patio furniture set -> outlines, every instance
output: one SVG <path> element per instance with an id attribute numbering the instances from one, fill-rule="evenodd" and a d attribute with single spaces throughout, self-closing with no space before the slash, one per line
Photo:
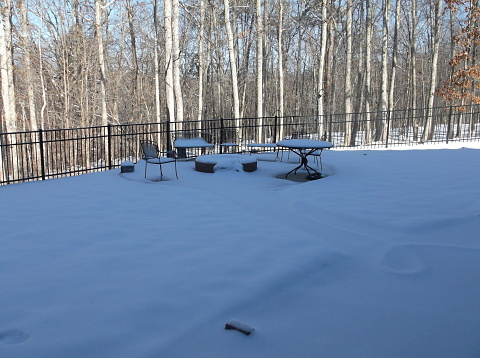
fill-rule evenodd
<path id="1" fill-rule="evenodd" d="M 243 170 L 247 172 L 251 172 L 257 170 L 257 161 L 255 157 L 251 155 L 235 154 L 234 148 L 238 146 L 236 143 L 225 143 L 219 144 L 228 154 L 205 154 L 206 150 L 214 148 L 214 144 L 207 142 L 202 136 L 188 136 L 176 138 L 173 145 L 176 150 L 161 152 L 157 143 L 149 140 L 143 140 L 140 142 L 143 154 L 141 159 L 145 160 L 145 179 L 147 176 L 147 170 L 148 164 L 160 165 L 160 177 L 163 181 L 163 173 L 162 166 L 165 164 L 173 163 L 175 167 L 175 175 L 178 180 L 177 163 L 177 159 L 186 157 L 187 150 L 202 150 L 202 155 L 196 156 L 195 163 L 195 169 L 200 172 L 213 173 L 218 165 L 238 164 L 242 166 Z M 278 148 L 284 148 L 297 155 L 300 160 L 300 164 L 286 174 L 285 179 L 292 173 L 296 174 L 298 170 L 303 168 L 308 174 L 307 179 L 313 180 L 321 178 L 321 172 L 309 165 L 308 157 L 314 156 L 314 158 L 321 171 L 323 168 L 321 156 L 324 149 L 332 148 L 333 144 L 326 141 L 307 139 L 287 139 L 274 143 L 252 143 L 247 146 L 250 154 L 259 152 L 256 148 L 267 149 L 273 149 L 276 153 L 275 159 L 282 161 L 283 155 L 283 150 L 281 159 L 279 156 L 279 152 Z"/>

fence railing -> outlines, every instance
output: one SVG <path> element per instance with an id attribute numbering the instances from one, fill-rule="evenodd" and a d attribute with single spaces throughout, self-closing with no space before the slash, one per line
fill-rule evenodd
<path id="1" fill-rule="evenodd" d="M 366 148 L 399 146 L 423 143 L 459 141 L 480 141 L 480 105 L 466 107 L 462 112 L 455 107 L 449 107 L 429 109 L 413 109 L 400 111 L 336 114 L 321 116 L 295 116 L 231 119 L 216 119 L 199 121 L 193 121 L 114 125 L 68 129 L 53 129 L 28 132 L 0 133 L 0 185 L 36 180 L 40 180 L 77 175 L 117 168 L 125 161 L 138 161 L 141 156 L 139 142 L 143 139 L 157 140 L 162 150 L 170 150 L 175 138 L 192 131 L 209 134 L 208 140 L 213 142 L 217 154 L 222 152 L 221 143 L 232 142 L 237 143 L 239 152 L 247 150 L 247 145 L 253 143 L 273 143 L 286 138 L 302 138 L 319 139 L 331 141 L 335 147 L 357 147 Z M 187 155 L 194 156 L 199 152 L 191 151 Z"/>

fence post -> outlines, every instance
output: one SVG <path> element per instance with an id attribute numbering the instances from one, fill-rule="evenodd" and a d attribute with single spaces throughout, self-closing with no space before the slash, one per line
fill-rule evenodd
<path id="1" fill-rule="evenodd" d="M 332 129 L 333 119 L 333 115 L 331 112 L 329 115 L 330 119 L 329 117 L 329 134 L 328 141 L 331 142 L 332 142 Z"/>
<path id="2" fill-rule="evenodd" d="M 107 141 L 108 159 L 108 169 L 111 170 L 112 168 L 112 152 L 111 147 L 112 149 L 111 136 L 111 124 L 108 124 L 107 127 Z"/>
<path id="3" fill-rule="evenodd" d="M 388 148 L 389 139 L 390 127 L 390 120 L 391 112 L 389 109 L 387 112 L 387 127 L 385 143 L 385 147 Z"/>
<path id="4" fill-rule="evenodd" d="M 41 179 L 44 180 L 46 179 L 45 174 L 45 164 L 44 151 L 43 130 L 41 129 L 38 130 L 39 140 L 39 147 L 41 171 Z"/>
<path id="5" fill-rule="evenodd" d="M 167 138 L 167 151 L 170 152 L 173 150 L 172 143 L 171 138 L 172 140 L 171 131 L 171 123 L 170 114 L 168 106 L 166 108 L 166 114 Z M 176 132 L 175 135 L 177 134 Z"/>
<path id="6" fill-rule="evenodd" d="M 451 122 L 453 110 L 451 105 L 449 108 L 448 124 L 447 127 L 446 142 L 448 145 L 450 136 L 451 128 Z"/>
<path id="7" fill-rule="evenodd" d="M 274 128 L 273 139 L 273 143 L 276 143 L 277 141 L 278 122 L 278 118 L 276 114 L 275 116 L 274 119 Z"/>
<path id="8" fill-rule="evenodd" d="M 225 142 L 225 134 L 224 121 L 223 117 L 221 118 L 220 119 L 220 149 L 220 154 L 223 154 L 223 146 L 221 144 Z"/>

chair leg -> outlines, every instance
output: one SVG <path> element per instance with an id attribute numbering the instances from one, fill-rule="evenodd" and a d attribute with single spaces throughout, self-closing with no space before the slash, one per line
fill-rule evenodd
<path id="1" fill-rule="evenodd" d="M 161 180 L 163 180 L 163 177 L 162 164 L 159 164 L 160 170 Z"/>
<path id="2" fill-rule="evenodd" d="M 147 167 L 148 163 L 149 162 L 145 161 L 145 177 L 146 179 L 147 171 Z"/>
<path id="3" fill-rule="evenodd" d="M 176 177 L 178 179 L 177 164 L 176 160 L 174 163 L 175 167 Z"/>

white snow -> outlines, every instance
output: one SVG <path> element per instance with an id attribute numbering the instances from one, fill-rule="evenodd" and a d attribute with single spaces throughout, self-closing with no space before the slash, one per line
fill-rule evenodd
<path id="1" fill-rule="evenodd" d="M 0 358 L 169 357 L 357 357 L 480 357 L 480 143 L 461 143 L 465 148 L 397 148 L 386 150 L 328 150 L 323 152 L 324 179 L 301 183 L 277 178 L 299 164 L 291 155 L 289 162 L 259 160 L 257 172 L 248 173 L 224 170 L 213 174 L 194 172 L 194 161 L 178 162 L 179 179 L 175 180 L 174 165 L 164 166 L 165 181 L 144 180 L 143 162 L 136 164 L 135 173 L 120 173 L 120 169 L 75 177 L 11 185 L 0 187 Z M 223 328 L 232 317 L 256 329 L 251 336 Z M 148 178 L 159 179 L 158 167 L 149 168 Z"/>

